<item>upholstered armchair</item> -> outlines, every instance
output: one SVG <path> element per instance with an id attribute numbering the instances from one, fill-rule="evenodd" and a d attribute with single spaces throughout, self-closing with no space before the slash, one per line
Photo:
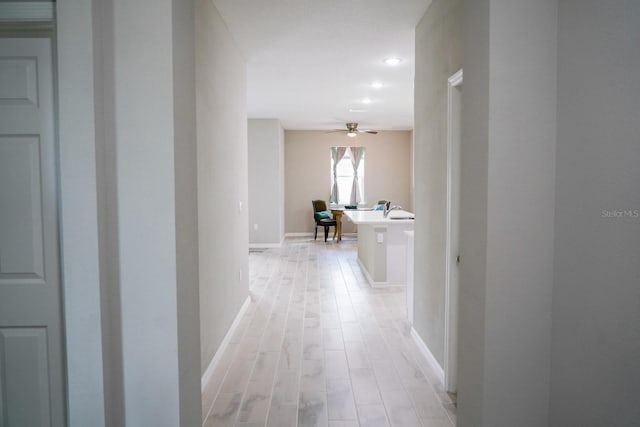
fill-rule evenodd
<path id="1" fill-rule="evenodd" d="M 337 222 L 331 215 L 327 208 L 327 203 L 323 200 L 313 200 L 312 202 L 313 208 L 315 225 L 314 240 L 318 239 L 317 238 L 317 232 L 318 226 L 322 226 L 324 229 L 324 241 L 326 242 L 328 237 L 329 227 L 333 226 L 335 231 L 335 229 Z"/>

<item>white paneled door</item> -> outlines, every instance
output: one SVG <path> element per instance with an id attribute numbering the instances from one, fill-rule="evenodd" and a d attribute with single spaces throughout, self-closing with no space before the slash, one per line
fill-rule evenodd
<path id="1" fill-rule="evenodd" d="M 64 384 L 58 232 L 52 60 L 51 40 L 46 38 L 0 38 L 0 427 L 56 427 L 65 425 L 65 388 Z"/>

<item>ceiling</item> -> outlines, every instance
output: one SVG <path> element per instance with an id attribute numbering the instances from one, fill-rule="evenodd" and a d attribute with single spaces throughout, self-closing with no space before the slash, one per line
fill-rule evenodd
<path id="1" fill-rule="evenodd" d="M 414 29 L 432 0 L 213 0 L 247 61 L 247 105 L 249 118 L 279 118 L 285 129 L 315 130 L 344 128 L 346 122 L 359 122 L 359 129 L 393 130 L 408 130 L 413 128 L 414 36 Z M 402 58 L 402 62 L 393 68 L 382 62 L 390 57 Z M 375 89 L 370 86 L 375 80 L 384 84 L 383 88 Z M 361 101 L 368 97 L 372 102 L 367 105 Z"/>

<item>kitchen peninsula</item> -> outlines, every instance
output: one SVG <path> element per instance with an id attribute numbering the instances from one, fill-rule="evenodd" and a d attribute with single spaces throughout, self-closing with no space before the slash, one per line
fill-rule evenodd
<path id="1" fill-rule="evenodd" d="M 388 216 L 384 217 L 383 211 L 369 210 L 364 211 L 358 210 L 346 210 L 344 214 L 349 220 L 358 226 L 358 261 L 365 275 L 371 286 L 391 286 L 406 285 L 407 278 L 406 265 L 408 240 L 405 231 L 412 231 L 414 227 L 414 214 L 403 210 L 393 210 L 388 212 Z"/>

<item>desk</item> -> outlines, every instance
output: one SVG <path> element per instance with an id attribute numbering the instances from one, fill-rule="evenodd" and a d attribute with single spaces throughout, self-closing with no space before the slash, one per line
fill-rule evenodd
<path id="1" fill-rule="evenodd" d="M 337 235 L 337 241 L 341 241 L 341 222 L 344 211 L 343 209 L 339 209 L 335 208 L 337 209 L 331 209 L 331 213 L 333 217 L 336 221 L 336 226 L 334 230 L 334 239 L 335 241 Z"/>

